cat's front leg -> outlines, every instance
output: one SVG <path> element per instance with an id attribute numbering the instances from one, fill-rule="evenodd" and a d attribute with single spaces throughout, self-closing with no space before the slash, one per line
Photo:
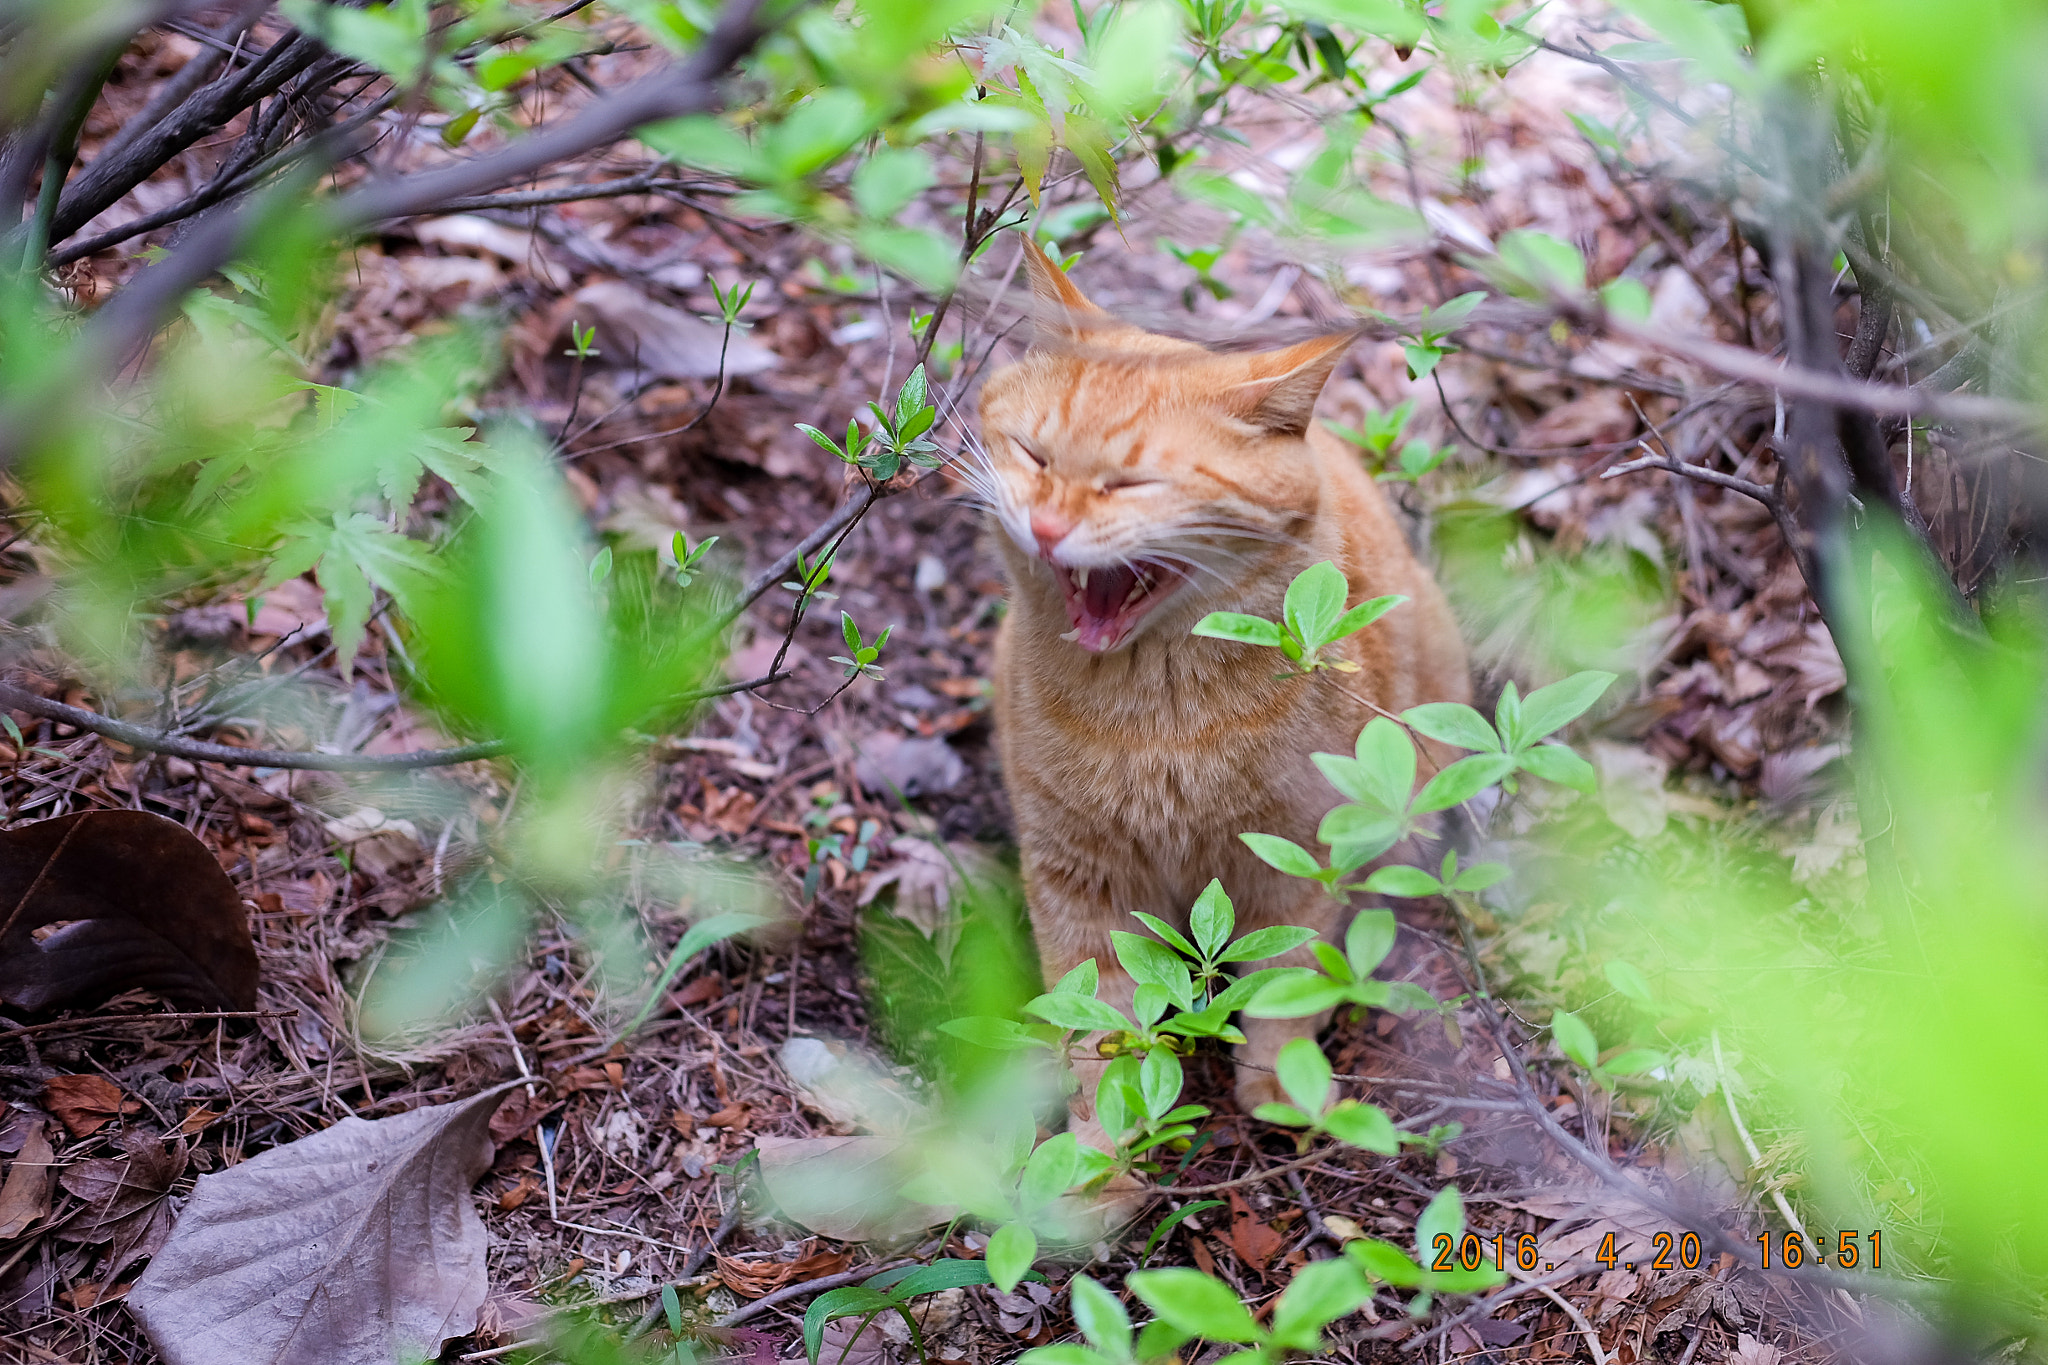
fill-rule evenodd
<path id="1" fill-rule="evenodd" d="M 1249 1115 L 1262 1103 L 1290 1103 L 1276 1076 L 1278 1052 L 1295 1038 L 1315 1039 L 1331 1018 L 1332 1011 L 1325 1010 L 1311 1016 L 1287 1019 L 1254 1018 L 1240 1013 L 1237 1023 L 1247 1040 L 1236 1048 L 1236 1097 L 1240 1110 Z M 1317 888 L 1310 888 L 1308 897 L 1287 896 L 1285 909 L 1260 915 L 1247 928 L 1286 924 L 1315 929 L 1322 939 L 1331 939 L 1336 919 L 1336 904 Z M 1318 967 L 1310 941 L 1284 954 L 1245 965 L 1247 970 L 1275 967 Z"/>

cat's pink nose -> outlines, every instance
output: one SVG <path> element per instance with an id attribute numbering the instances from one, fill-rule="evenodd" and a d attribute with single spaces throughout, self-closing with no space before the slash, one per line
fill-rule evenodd
<path id="1" fill-rule="evenodd" d="M 1039 509 L 1032 512 L 1030 520 L 1031 530 L 1039 545 L 1042 556 L 1050 560 L 1054 549 L 1073 529 L 1073 522 L 1048 509 Z"/>

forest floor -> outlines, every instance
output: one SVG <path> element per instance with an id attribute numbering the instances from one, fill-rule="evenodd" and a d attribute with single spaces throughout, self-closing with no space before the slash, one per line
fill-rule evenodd
<path id="1" fill-rule="evenodd" d="M 830 601 L 795 629 L 785 683 L 716 701 L 696 729 L 652 748 L 638 833 L 759 874 L 791 918 L 785 928 L 708 951 L 630 1042 L 606 1050 L 611 1021 L 566 920 L 539 926 L 527 962 L 460 1024 L 398 1045 L 363 1037 L 355 997 L 393 938 L 481 859 L 517 787 L 494 765 L 379 780 L 160 759 L 17 712 L 27 752 L 8 752 L 0 785 L 10 824 L 99 808 L 167 813 L 205 840 L 246 898 L 262 966 L 259 1018 L 167 1018 L 143 991 L 34 1030 L 0 1019 L 1 1153 L 47 1114 L 59 1119 L 58 1164 L 121 1154 L 123 1132 L 175 1133 L 190 1155 L 185 1181 L 354 1115 L 375 1118 L 531 1077 L 493 1123 L 498 1155 L 476 1192 L 491 1238 L 487 1322 L 451 1358 L 506 1355 L 553 1306 L 585 1302 L 625 1323 L 692 1265 L 695 1295 L 718 1314 L 886 1260 L 875 1248 L 809 1235 L 735 1192 L 731 1171 L 759 1141 L 846 1131 L 799 1075 L 826 1047 L 889 1056 L 862 936 L 882 919 L 942 938 L 955 858 L 1000 878 L 1014 860 L 989 711 L 991 648 L 1005 589 L 981 514 L 943 475 L 878 503 L 839 550 Z M 845 472 L 792 426 L 832 427 L 904 377 L 909 295 L 873 275 L 850 281 L 799 235 L 653 198 L 436 220 L 363 244 L 334 307 L 327 374 L 353 373 L 448 319 L 490 309 L 507 319 L 507 370 L 485 407 L 525 409 L 550 433 L 572 425 L 562 465 L 593 526 L 628 546 L 715 535 L 726 572 L 758 572 L 848 496 Z M 1392 491 L 1424 535 L 1465 501 L 1519 509 L 1520 533 L 1488 575 L 1450 577 L 1488 677 L 1525 677 L 1586 662 L 1515 585 L 1536 552 L 1655 585 L 1667 605 L 1626 632 L 1629 699 L 1591 738 L 1605 816 L 1631 835 L 1772 811 L 1789 855 L 1820 876 L 1857 858 L 1847 821 L 1817 796 L 1819 772 L 1840 756 L 1840 667 L 1769 516 L 1736 494 L 1647 472 L 1601 480 L 1710 381 L 1658 356 L 1480 331 L 1427 382 L 1410 382 L 1398 344 L 1363 342 L 1326 393 L 1324 415 L 1347 425 L 1414 398 L 1412 433 L 1459 449 L 1442 473 Z M 1136 1266 L 1151 1227 L 1199 1190 L 1224 1204 L 1180 1223 L 1149 1261 L 1210 1268 L 1261 1304 L 1316 1247 L 1361 1232 L 1407 1242 L 1423 1202 L 1455 1176 L 1480 1237 L 1536 1235 L 1546 1265 L 1582 1264 L 1616 1231 L 1622 1258 L 1676 1226 L 1608 1188 L 1550 1127 L 1753 1238 L 1762 1192 L 1717 1100 L 1681 1120 L 1533 1074 L 1549 1127 L 1523 1110 L 1481 1006 L 1437 1016 L 1375 1015 L 1325 1036 L 1345 1084 L 1410 1128 L 1464 1124 L 1434 1155 L 1335 1154 L 1298 1169 L 1291 1137 L 1236 1112 L 1221 1056 L 1190 1062 L 1190 1098 L 1211 1106 L 1204 1143 L 1150 1213 L 1100 1251 L 1099 1277 Z M 1617 180 L 1563 112 L 1619 106 L 1594 68 L 1545 52 L 1465 107 L 1445 82 L 1433 116 L 1407 127 L 1437 228 L 1450 242 L 1526 225 L 1579 243 L 1601 279 L 1625 269 L 1648 284 L 1661 325 L 1739 340 L 1757 260 L 1657 182 Z M 1832 1359 L 1828 1326 L 1858 1311 L 1847 1298 L 1803 1302 L 1713 1255 L 1662 1271 L 1628 1258 L 1431 1321 L 1380 1311 L 1343 1323 L 1339 1360 L 1788 1361 Z M 1242 342 L 1325 324 L 1361 302 L 1403 313 L 1474 286 L 1448 252 L 1365 251 L 1323 270 L 1246 236 L 1214 265 L 1221 298 L 1160 243 L 1212 244 L 1216 223 L 1138 185 L 1120 234 L 1105 222 L 1061 234 L 1084 290 L 1139 321 Z M 182 681 L 216 671 L 283 677 L 327 708 L 325 740 L 389 754 L 448 742 L 394 687 L 381 623 L 349 682 L 332 668 L 316 589 L 294 580 L 251 606 L 240 594 L 192 602 L 159 623 L 164 669 Z M 62 1192 L 52 1213 L 0 1251 L 1 1351 L 33 1361 L 140 1362 L 156 1358 L 118 1302 L 125 1290 Z M 926 1302 L 925 1337 L 939 1360 L 995 1362 L 1073 1331 L 1052 1263 L 1050 1288 L 954 1290 Z M 1453 920 L 1411 907 L 1389 972 L 1455 998 L 1474 984 Z M 759 282 L 709 417 L 675 434 L 713 398 L 718 329 L 675 315 L 715 313 L 705 274 Z M 734 1354 L 763 1362 L 799 1354 L 795 1292 L 743 1317 L 727 1336 Z M 773 592 L 746 615 L 727 673 L 764 675 L 788 628 L 789 594 Z M 991 307 L 961 308 L 964 358 L 936 368 L 949 393 L 1013 352 Z M 837 607 L 870 628 L 894 624 L 883 679 L 841 688 Z M 1529 923 L 1489 926 L 1479 959 L 1513 982 L 1538 959 Z M 18 676 L 47 695 L 94 704 L 77 675 L 45 648 L 17 659 Z M 1281 163 L 1310 137 L 1312 110 L 1273 107 L 1251 150 Z M 1714 437 L 1761 482 L 1774 472 L 1767 412 Z M 52 1079 L 99 1074 L 121 1091 L 113 1116 L 58 1106 Z M 696 906 L 634 905 L 664 953 Z M 135 102 L 180 59 L 173 44 L 131 58 Z M 570 322 L 599 324 L 599 360 L 582 367 L 562 355 Z M 882 1331 L 848 1357 L 864 1365 L 909 1359 L 908 1341 Z M 0 551 L 11 580 L 38 572 L 33 545 Z M 1048 201 L 1083 225 L 1082 186 L 1068 181 Z M 1004 280 L 1017 248 L 999 241 L 980 271 Z M 214 739 L 274 744 L 258 725 L 228 725 Z M 978 1255 L 972 1232 L 945 1249 Z"/>

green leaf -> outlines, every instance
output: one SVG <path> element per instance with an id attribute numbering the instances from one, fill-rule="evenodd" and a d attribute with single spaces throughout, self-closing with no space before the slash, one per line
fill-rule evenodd
<path id="1" fill-rule="evenodd" d="M 1345 804 L 1333 808 L 1318 826 L 1317 838 L 1332 847 L 1332 865 L 1343 871 L 1353 870 L 1390 849 L 1403 835 L 1403 825 L 1400 819 L 1357 804 Z"/>
<path id="2" fill-rule="evenodd" d="M 1464 1233 L 1465 1219 L 1461 1198 L 1456 1184 L 1448 1185 L 1433 1198 L 1417 1217 L 1416 1232 L 1417 1259 L 1422 1266 L 1429 1266 L 1434 1260 L 1437 1236 L 1449 1236 L 1454 1247 Z"/>
<path id="3" fill-rule="evenodd" d="M 1255 1018 L 1296 1018 L 1312 1016 L 1346 1001 L 1350 993 L 1345 985 L 1315 973 L 1300 973 L 1267 983 L 1242 1010 L 1245 1015 Z"/>
<path id="4" fill-rule="evenodd" d="M 1430 703 L 1411 708 L 1403 713 L 1403 720 L 1417 732 L 1427 737 L 1477 752 L 1501 752 L 1502 745 L 1491 724 L 1472 707 L 1459 703 Z"/>
<path id="5" fill-rule="evenodd" d="M 1313 1038 L 1294 1038 L 1283 1045 L 1276 1058 L 1275 1071 L 1282 1088 L 1299 1107 L 1311 1116 L 1321 1114 L 1326 1106 L 1332 1084 L 1332 1070 L 1326 1056 Z"/>
<path id="6" fill-rule="evenodd" d="M 1404 342 L 1403 349 L 1413 378 L 1417 380 L 1429 377 L 1446 352 L 1439 347 Z"/>
<path id="7" fill-rule="evenodd" d="M 1158 1361 L 1174 1356 L 1191 1335 L 1163 1319 L 1155 1319 L 1140 1330 L 1132 1352 L 1139 1361 Z"/>
<path id="8" fill-rule="evenodd" d="M 708 115 L 692 115 L 645 125 L 634 134 L 638 140 L 672 162 L 756 181 L 771 178 L 770 168 L 754 145 L 723 121 Z"/>
<path id="9" fill-rule="evenodd" d="M 1279 956 L 1315 938 L 1317 932 L 1300 926 L 1268 926 L 1251 932 L 1234 942 L 1216 961 L 1222 963 L 1257 961 Z"/>
<path id="10" fill-rule="evenodd" d="M 1387 1155 L 1397 1155 L 1400 1148 L 1399 1134 L 1387 1115 L 1376 1106 L 1346 1099 L 1333 1107 L 1322 1119 L 1322 1127 L 1337 1139 L 1351 1146 Z"/>
<path id="11" fill-rule="evenodd" d="M 1641 323 L 1649 320 L 1651 312 L 1651 297 L 1646 287 L 1639 281 L 1628 278 L 1616 278 L 1602 285 L 1598 291 L 1601 304 L 1606 311 L 1627 320 Z"/>
<path id="12" fill-rule="evenodd" d="M 1262 861 L 1288 875 L 1313 878 L 1320 869 L 1314 857 L 1298 845 L 1278 836 L 1247 832 L 1238 836 Z"/>
<path id="13" fill-rule="evenodd" d="M 1242 1006 L 1253 998 L 1271 981 L 1300 977 L 1315 977 L 1315 972 L 1303 967 L 1265 967 L 1243 974 L 1222 990 L 1215 993 L 1206 1013 L 1220 1010 L 1225 1014 Z"/>
<path id="14" fill-rule="evenodd" d="M 1201 957 L 1213 959 L 1218 949 L 1228 942 L 1235 923 L 1234 908 L 1219 879 L 1212 879 L 1197 898 L 1190 912 L 1190 931 L 1201 950 Z M 1241 960 L 1227 956 L 1217 960 L 1226 961 Z"/>
<path id="15" fill-rule="evenodd" d="M 1360 912 L 1348 927 L 1345 940 L 1345 957 L 1351 969 L 1360 980 L 1366 978 L 1381 965 L 1394 946 L 1398 930 L 1397 922 L 1392 912 L 1384 909 L 1369 909 Z"/>
<path id="16" fill-rule="evenodd" d="M 1039 1145 L 1026 1160 L 1020 1177 L 1019 1194 L 1027 1206 L 1034 1209 L 1048 1205 L 1077 1183 L 1079 1164 L 1077 1140 L 1072 1132 L 1056 1134 Z"/>
<path id="17" fill-rule="evenodd" d="M 1409 601 L 1405 595 L 1386 595 L 1366 601 L 1348 610 L 1340 617 L 1332 628 L 1331 640 L 1343 639 L 1370 625 L 1394 607 Z"/>
<path id="18" fill-rule="evenodd" d="M 1462 324 L 1471 313 L 1487 296 L 1485 291 L 1479 290 L 1462 294 L 1429 311 L 1427 315 L 1427 325 L 1433 334 L 1441 335 Z"/>
<path id="19" fill-rule="evenodd" d="M 1390 812 L 1404 812 L 1414 791 L 1417 763 L 1414 743 L 1405 730 L 1393 721 L 1384 717 L 1375 717 L 1361 731 L 1355 747 L 1357 769 L 1367 793 Z"/>
<path id="20" fill-rule="evenodd" d="M 1307 647 L 1314 648 L 1328 642 L 1333 628 L 1343 612 L 1349 584 L 1343 573 L 1333 562 L 1323 561 L 1303 571 L 1294 578 L 1286 591 L 1283 604 L 1286 623 Z"/>
<path id="21" fill-rule="evenodd" d="M 1594 1069 L 1598 1064 L 1599 1046 L 1590 1028 L 1572 1012 L 1557 1009 L 1552 1015 L 1551 1024 L 1554 1039 L 1567 1057 L 1587 1069 Z"/>
<path id="22" fill-rule="evenodd" d="M 1092 1345 L 1112 1357 L 1122 1358 L 1130 1353 L 1132 1327 L 1128 1314 L 1118 1298 L 1086 1275 L 1076 1275 L 1069 1284 L 1069 1304 L 1076 1326 Z M 1168 1228 L 1188 1213 L 1183 1209 L 1160 1225 Z"/>
<path id="23" fill-rule="evenodd" d="M 1668 1060 L 1662 1052 L 1651 1049 L 1629 1049 L 1605 1063 L 1603 1069 L 1612 1075 L 1621 1076 L 1640 1074 L 1665 1066 Z"/>
<path id="24" fill-rule="evenodd" d="M 928 153 L 917 147 L 891 148 L 885 147 L 863 162 L 853 174 L 851 185 L 854 201 L 862 214 L 875 219 L 892 219 L 918 195 L 933 184 L 936 178 Z"/>
<path id="25" fill-rule="evenodd" d="M 1097 964 L 1093 958 L 1089 958 L 1070 970 L 1052 989 L 1058 993 L 1072 993 L 1094 997 L 1099 987 L 1099 974 Z"/>
<path id="26" fill-rule="evenodd" d="M 1589 709 L 1615 680 L 1616 674 L 1599 671 L 1583 671 L 1530 693 L 1520 704 L 1521 742 L 1527 744 L 1546 737 L 1573 721 Z"/>
<path id="27" fill-rule="evenodd" d="M 1644 974 L 1632 964 L 1624 960 L 1616 959 L 1605 963 L 1603 973 L 1618 992 L 1641 1005 L 1648 1006 L 1652 1004 L 1651 988 Z"/>
<path id="28" fill-rule="evenodd" d="M 1342 1258 L 1308 1263 L 1296 1272 L 1275 1308 L 1271 1321 L 1273 1338 L 1278 1343 L 1301 1351 L 1314 1352 L 1322 1350 L 1321 1328 L 1356 1311 L 1372 1298 L 1372 1286 L 1353 1263 Z"/>
<path id="29" fill-rule="evenodd" d="M 889 1297 L 900 1302 L 925 1294 L 992 1282 L 984 1262 L 949 1257 L 914 1269 L 893 1282 Z M 876 1284 L 879 1276 L 864 1282 L 871 1286 Z"/>
<path id="30" fill-rule="evenodd" d="M 1177 1055 L 1164 1048 L 1155 1048 L 1147 1053 L 1139 1068 L 1139 1087 L 1148 1118 L 1159 1119 L 1173 1108 L 1183 1089 L 1183 1071 Z"/>
<path id="31" fill-rule="evenodd" d="M 1234 641 L 1257 646 L 1278 647 L 1283 639 L 1280 628 L 1275 622 L 1262 618 L 1233 612 L 1211 612 L 1196 624 L 1191 631 L 1193 635 Z"/>
<path id="32" fill-rule="evenodd" d="M 1438 811 L 1460 804 L 1501 780 L 1515 769 L 1516 758 L 1501 754 L 1484 753 L 1471 755 L 1449 765 L 1429 781 L 1415 799 L 1413 809 L 1418 813 Z"/>
<path id="33" fill-rule="evenodd" d="M 1111 938 L 1117 958 L 1126 971 L 1136 982 L 1156 984 L 1180 1009 L 1191 1009 L 1193 1005 L 1193 982 L 1185 961 L 1171 949 L 1156 940 L 1121 931 L 1112 931 Z"/>
<path id="34" fill-rule="evenodd" d="M 806 1311 L 803 1324 L 803 1339 L 807 1356 L 814 1365 L 818 1362 L 824 1328 L 834 1318 L 886 1311 L 894 1306 L 891 1300 L 875 1290 L 864 1286 L 847 1286 L 828 1291 L 814 1299 Z"/>
<path id="35" fill-rule="evenodd" d="M 801 178 L 825 167 L 865 136 L 873 124 L 864 100 L 851 89 L 829 86 L 796 106 L 764 135 L 761 154 L 777 177 Z"/>
<path id="36" fill-rule="evenodd" d="M 1220 1280 L 1189 1267 L 1132 1272 L 1125 1282 L 1162 1319 L 1188 1334 L 1217 1342 L 1254 1342 L 1263 1334 L 1235 1293 Z"/>
<path id="37" fill-rule="evenodd" d="M 1025 1352 L 1017 1358 L 1016 1365 L 1116 1365 L 1121 1357 L 1106 1355 L 1074 1343 L 1060 1343 L 1034 1348 Z"/>
<path id="38" fill-rule="evenodd" d="M 1498 243 L 1498 263 L 1508 274 L 1507 282 L 1521 287 L 1515 291 L 1528 296 L 1542 297 L 1557 292 L 1574 295 L 1583 291 L 1586 283 L 1585 260 L 1576 247 L 1553 236 L 1531 230 L 1517 230 L 1502 234 Z"/>
<path id="39" fill-rule="evenodd" d="M 1116 1009 L 1102 1001 L 1075 993 L 1057 991 L 1041 995 L 1026 1003 L 1025 1009 L 1060 1028 L 1077 1031 L 1130 1030 L 1133 1023 Z"/>
<path id="40" fill-rule="evenodd" d="M 1265 1122 L 1287 1127 L 1300 1128 L 1312 1126 L 1315 1120 L 1310 1114 L 1293 1105 L 1275 1102 L 1265 1102 L 1255 1107 L 1253 1117 Z"/>
<path id="41" fill-rule="evenodd" d="M 1037 1239 L 1029 1225 L 1020 1220 L 1003 1224 L 991 1235 L 984 1254 L 990 1284 L 1004 1294 L 1012 1293 L 1024 1275 L 1029 1272 L 1037 1254 Z"/>
<path id="42" fill-rule="evenodd" d="M 1404 1252 L 1391 1244 L 1374 1238 L 1360 1238 L 1346 1244 L 1345 1253 L 1368 1277 L 1392 1286 L 1405 1288 L 1418 1286 L 1425 1277 L 1421 1267 Z"/>
<path id="43" fill-rule="evenodd" d="M 1189 958 L 1199 958 L 1203 955 L 1177 930 L 1162 920 L 1145 912 L 1132 912 L 1132 914 L 1157 936 Z"/>
<path id="44" fill-rule="evenodd" d="M 1516 753 L 1515 760 L 1519 767 L 1539 777 L 1587 794 L 1593 793 L 1597 785 L 1597 772 L 1587 761 L 1566 745 L 1554 743 L 1543 743 Z"/>
<path id="45" fill-rule="evenodd" d="M 1179 1223 L 1206 1209 L 1226 1206 L 1224 1200 L 1206 1199 L 1192 1202 L 1176 1210 L 1158 1224 L 1149 1235 L 1138 1259 L 1141 1265 L 1148 1260 L 1154 1249 Z M 1084 1317 L 1078 1286 L 1083 1282 L 1094 1284 L 1078 1275 L 1074 1283 L 1077 1288 L 1072 1305 L 1076 1323 L 1091 1341 L 1107 1350 L 1114 1349 L 1090 1330 L 1088 1322 Z M 1129 1323 L 1121 1305 L 1112 1298 L 1119 1320 L 1124 1324 L 1123 1347 L 1128 1351 L 1129 1341 Z M 1096 1285 L 1097 1292 L 1108 1293 Z"/>
<path id="46" fill-rule="evenodd" d="M 1437 878 L 1415 867 L 1399 865 L 1381 867 L 1371 874 L 1364 884 L 1366 890 L 1375 893 L 1407 898 L 1441 895 L 1445 888 Z"/>
<path id="47" fill-rule="evenodd" d="M 1483 863 L 1466 868 L 1458 874 L 1452 884 L 1457 891 L 1477 892 L 1488 888 L 1505 879 L 1511 872 L 1505 864 Z"/>

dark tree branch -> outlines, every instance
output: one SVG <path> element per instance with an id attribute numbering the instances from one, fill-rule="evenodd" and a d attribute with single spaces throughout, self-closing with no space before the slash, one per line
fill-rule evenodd
<path id="1" fill-rule="evenodd" d="M 735 0 L 693 56 L 589 105 L 569 120 L 532 133 L 498 152 L 425 174 L 376 181 L 334 200 L 325 210 L 326 227 L 338 235 L 350 234 L 382 222 L 413 216 L 452 199 L 485 192 L 531 176 L 554 163 L 612 143 L 648 123 L 709 109 L 717 100 L 717 82 L 767 31 L 762 16 L 766 0 Z M 80 394 L 100 382 L 143 345 L 183 299 L 241 251 L 256 228 L 304 188 L 295 181 L 200 217 L 181 249 L 143 270 L 102 308 L 82 334 L 73 360 L 46 390 L 22 397 L 0 412 L 0 470 L 9 467 L 47 425 L 77 405 Z M 317 58 L 324 49 L 296 34 L 279 42 L 231 84 L 242 94 L 272 90 Z M 316 151 L 305 158 L 306 165 L 323 165 L 329 157 Z M 83 194 L 91 168 L 72 192 Z M 222 83 L 217 82 L 193 98 L 197 102 Z"/>
<path id="2" fill-rule="evenodd" d="M 303 770 L 357 772 L 402 771 L 463 763 L 502 756 L 510 751 L 510 743 L 502 740 L 390 755 L 329 754 L 309 751 L 248 748 L 206 742 L 136 726 L 93 711 L 54 701 L 13 685 L 0 683 L 0 708 L 10 708 L 94 733 L 131 747 L 194 761 Z M 790 670 L 779 670 L 762 677 L 701 689 L 678 699 L 680 705 L 768 686 L 794 676 Z"/>

